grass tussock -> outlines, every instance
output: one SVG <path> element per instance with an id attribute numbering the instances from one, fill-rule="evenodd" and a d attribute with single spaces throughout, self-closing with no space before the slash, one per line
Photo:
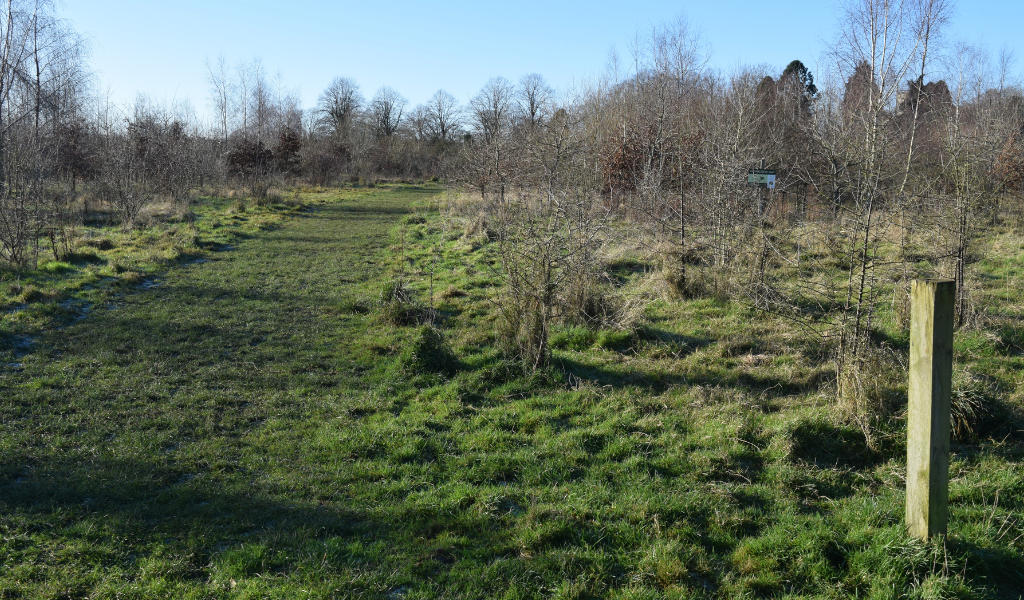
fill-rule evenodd
<path id="1" fill-rule="evenodd" d="M 961 443 L 968 443 L 980 440 L 1012 435 L 1018 427 L 1016 416 L 1001 399 L 996 383 L 990 379 L 973 373 L 965 367 L 954 370 L 951 404 L 951 433 L 954 440 Z"/>
<path id="2" fill-rule="evenodd" d="M 376 304 L 377 319 L 383 324 L 398 326 L 418 325 L 427 323 L 430 319 L 432 313 L 430 309 L 417 300 L 414 293 L 401 278 L 393 278 L 387 280 L 381 285 Z"/>
<path id="3" fill-rule="evenodd" d="M 449 346 L 442 331 L 432 325 L 421 325 L 416 329 L 411 342 L 403 353 L 401 359 L 403 366 L 412 374 L 423 373 L 444 375 L 451 376 L 458 368 L 459 362 L 456 356 Z"/>

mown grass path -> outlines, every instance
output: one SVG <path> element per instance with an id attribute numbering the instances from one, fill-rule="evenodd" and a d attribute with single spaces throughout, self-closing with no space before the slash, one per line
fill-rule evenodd
<path id="1" fill-rule="evenodd" d="M 407 190 L 319 205 L 280 228 L 208 256 L 205 262 L 178 266 L 104 306 L 94 306 L 86 318 L 34 341 L 34 351 L 20 359 L 22 370 L 6 368 L 0 376 L 0 564 L 0 590 L 74 597 L 131 589 L 231 587 L 230 578 L 275 571 L 275 544 L 258 547 L 269 556 L 239 558 L 244 564 L 217 581 L 213 557 L 259 532 L 277 531 L 290 540 L 323 537 L 323 529 L 364 527 L 351 506 L 322 507 L 340 491 L 308 450 L 323 419 L 337 419 L 339 398 L 362 391 L 365 351 L 335 310 L 339 299 L 380 276 L 379 255 L 399 217 L 430 191 Z"/>

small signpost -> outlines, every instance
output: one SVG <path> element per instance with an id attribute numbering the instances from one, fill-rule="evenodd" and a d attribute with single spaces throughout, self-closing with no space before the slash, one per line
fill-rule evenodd
<path id="1" fill-rule="evenodd" d="M 954 307 L 956 292 L 955 282 L 950 280 L 916 280 L 912 282 L 908 415 L 906 524 L 909 535 L 923 540 L 946 534 L 948 517 L 948 485 Z"/>
<path id="2" fill-rule="evenodd" d="M 754 168 L 748 169 L 748 185 L 752 185 L 759 188 L 758 195 L 757 213 L 759 221 L 763 220 L 766 205 L 765 196 L 763 189 L 767 188 L 774 191 L 776 183 L 776 169 L 765 169 L 765 159 L 760 160 L 760 168 Z"/>
<path id="3" fill-rule="evenodd" d="M 776 177 L 777 173 L 775 169 L 748 169 L 748 184 L 756 185 L 773 189 L 775 188 Z"/>

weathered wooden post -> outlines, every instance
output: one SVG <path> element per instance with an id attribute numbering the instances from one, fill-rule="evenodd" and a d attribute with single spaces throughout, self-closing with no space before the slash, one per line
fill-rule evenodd
<path id="1" fill-rule="evenodd" d="M 951 280 L 914 280 L 912 284 L 909 384 L 906 522 L 909 534 L 923 540 L 946 533 L 948 514 L 948 485 L 953 333 L 955 293 L 955 282 Z"/>

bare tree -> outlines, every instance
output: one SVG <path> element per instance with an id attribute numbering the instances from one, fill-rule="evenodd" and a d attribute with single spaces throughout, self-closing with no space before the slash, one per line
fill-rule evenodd
<path id="1" fill-rule="evenodd" d="M 844 147 L 849 177 L 845 185 L 850 202 L 846 206 L 847 231 L 857 232 L 846 240 L 850 259 L 842 314 L 839 324 L 839 363 L 841 388 L 845 380 L 842 375 L 848 363 L 852 368 L 851 377 L 855 377 L 856 362 L 873 318 L 877 292 L 875 269 L 880 234 L 887 218 L 899 212 L 892 210 L 901 199 L 898 193 L 905 165 L 894 171 L 896 153 L 900 137 L 898 123 L 893 120 L 901 84 L 942 16 L 941 11 L 919 16 L 916 6 L 902 0 L 858 0 L 845 6 L 840 37 L 832 52 L 839 73 L 849 73 L 840 129 L 849 137 Z M 860 392 L 853 392 L 850 397 L 860 397 Z M 881 210 L 888 203 L 889 211 Z"/>
<path id="2" fill-rule="evenodd" d="M 320 95 L 317 106 L 318 120 L 318 125 L 326 130 L 332 136 L 339 140 L 347 138 L 355 118 L 364 102 L 358 86 L 351 78 L 337 77 L 331 83 Z"/>
<path id="3" fill-rule="evenodd" d="M 527 125 L 532 129 L 541 123 L 548 115 L 554 92 L 541 75 L 533 73 L 521 77 L 516 93 L 519 111 Z"/>
<path id="4" fill-rule="evenodd" d="M 444 144 L 454 140 L 455 136 L 461 125 L 462 113 L 457 99 L 444 90 L 438 90 L 428 102 L 426 107 L 427 127 L 427 132 L 431 142 Z"/>
<path id="5" fill-rule="evenodd" d="M 605 186 L 613 204 L 624 202 L 629 212 L 643 223 L 665 257 L 667 271 L 674 287 L 685 292 L 688 286 L 687 262 L 688 250 L 686 187 L 694 184 L 692 173 L 703 131 L 717 130 L 709 123 L 699 121 L 705 115 L 701 103 L 717 92 L 706 79 L 704 72 L 707 59 L 700 36 L 682 19 L 664 27 L 656 28 L 646 41 L 638 41 L 634 49 L 634 74 L 615 91 L 620 109 L 614 131 L 606 146 L 604 166 Z M 733 165 L 735 157 L 729 157 L 726 162 Z M 740 113 L 741 126 L 747 113 Z M 713 116 L 723 117 L 728 113 L 720 112 Z M 732 130 L 723 126 L 722 134 Z M 721 149 L 736 147 L 722 144 Z M 715 176 L 706 181 L 719 181 Z M 748 131 L 742 126 L 737 131 Z"/>
<path id="6" fill-rule="evenodd" d="M 506 191 L 504 186 L 493 190 L 489 197 L 489 209 L 498 233 L 497 243 L 501 269 L 505 282 L 504 294 L 498 306 L 502 319 L 502 336 L 508 350 L 522 360 L 527 368 L 533 370 L 545 365 L 549 358 L 548 341 L 552 324 L 559 318 L 568 321 L 589 320 L 596 317 L 591 294 L 598 269 L 595 253 L 602 243 L 606 216 L 598 207 L 600 179 L 590 163 L 586 132 L 575 106 L 566 106 L 555 112 L 533 153 L 532 160 L 522 162 L 518 169 L 508 175 L 512 190 Z"/>
<path id="7" fill-rule="evenodd" d="M 460 162 L 460 177 L 477 187 L 484 198 L 490 189 L 503 199 L 509 185 L 519 177 L 523 164 L 522 149 L 516 147 L 512 134 L 514 103 L 514 88 L 506 79 L 498 77 L 490 80 L 471 102 L 469 110 L 471 124 L 474 134 L 463 147 L 462 158 Z"/>
<path id="8" fill-rule="evenodd" d="M 226 58 L 222 54 L 217 57 L 216 62 L 211 62 L 208 56 L 205 62 L 207 73 L 207 81 L 210 87 L 209 94 L 209 100 L 214 111 L 223 141 L 227 140 L 230 132 L 229 119 L 231 112 L 230 100 L 232 93 L 232 84 L 228 70 Z"/>
<path id="9" fill-rule="evenodd" d="M 250 115 L 249 104 L 249 100 L 251 88 L 251 75 L 249 65 L 244 62 L 238 62 L 235 68 L 235 84 L 232 86 L 235 93 L 234 105 L 240 121 L 239 126 L 243 135 L 248 135 L 249 131 L 249 119 Z"/>
<path id="10" fill-rule="evenodd" d="M 273 86 L 274 96 L 270 112 L 270 124 L 269 133 L 272 138 L 279 138 L 283 134 L 287 132 L 298 135 L 303 131 L 304 123 L 304 112 L 301 106 L 300 94 L 297 89 L 287 87 L 284 82 L 283 76 L 279 71 L 275 77 Z"/>
<path id="11" fill-rule="evenodd" d="M 943 117 L 943 140 L 940 156 L 943 189 L 950 193 L 937 222 L 951 263 L 944 274 L 957 281 L 956 315 L 959 325 L 966 325 L 971 319 L 971 283 L 967 276 L 970 251 L 974 244 L 978 218 L 986 209 L 993 210 L 999 189 L 992 180 L 992 176 L 999 168 L 1000 157 L 1008 141 L 1020 134 L 1020 125 L 1009 113 L 1004 93 L 1000 90 L 1003 74 L 990 72 L 987 55 L 978 48 L 961 43 L 956 45 L 951 57 L 952 93 L 948 101 L 938 107 Z"/>
<path id="12" fill-rule="evenodd" d="M 395 134 L 401 124 L 403 113 L 407 104 L 407 100 L 391 87 L 385 86 L 377 91 L 370 104 L 372 122 L 375 135 L 379 137 L 390 137 Z"/>
<path id="13" fill-rule="evenodd" d="M 428 140 L 429 134 L 429 121 L 428 108 L 422 104 L 414 107 L 408 114 L 406 121 L 409 131 L 411 131 L 413 139 L 419 142 L 424 142 Z"/>
<path id="14" fill-rule="evenodd" d="M 133 229 L 141 210 L 153 197 L 156 191 L 152 163 L 156 146 L 152 137 L 156 127 L 144 96 L 138 96 L 131 116 L 122 117 L 123 126 L 106 132 L 101 158 L 102 166 L 97 181 L 99 192 L 117 212 L 123 229 L 127 231 Z"/>
<path id="15" fill-rule="evenodd" d="M 481 90 L 472 100 L 470 104 L 474 128 L 482 139 L 488 143 L 505 134 L 512 122 L 515 92 L 514 88 L 510 82 L 501 76 L 489 80 Z"/>
<path id="16" fill-rule="evenodd" d="M 29 257 L 38 258 L 40 236 L 49 238 L 54 254 L 58 254 L 58 238 L 66 248 L 68 244 L 67 228 L 71 225 L 69 210 L 74 188 L 74 175 L 66 169 L 68 153 L 62 146 L 72 140 L 81 140 L 80 123 L 87 76 L 84 70 L 85 45 L 69 26 L 54 15 L 52 5 L 47 2 L 22 2 L 8 0 L 0 17 L 0 184 L 0 255 L 16 265 L 23 265 Z"/>
<path id="17" fill-rule="evenodd" d="M 918 0 L 911 27 L 914 27 L 919 57 L 916 83 L 909 92 L 914 95 L 912 103 L 913 108 L 906 162 L 899 194 L 903 196 L 910 175 L 915 149 L 916 138 L 921 115 L 924 87 L 924 81 L 933 58 L 933 48 L 935 41 L 942 33 L 942 29 L 947 23 L 952 9 L 946 0 Z"/>
<path id="18" fill-rule="evenodd" d="M 274 116 L 274 105 L 271 87 L 268 81 L 265 68 L 260 58 L 255 56 L 248 67 L 249 79 L 249 95 L 246 100 L 249 105 L 249 113 L 252 119 L 253 135 L 266 144 L 272 136 L 271 127 Z"/>

